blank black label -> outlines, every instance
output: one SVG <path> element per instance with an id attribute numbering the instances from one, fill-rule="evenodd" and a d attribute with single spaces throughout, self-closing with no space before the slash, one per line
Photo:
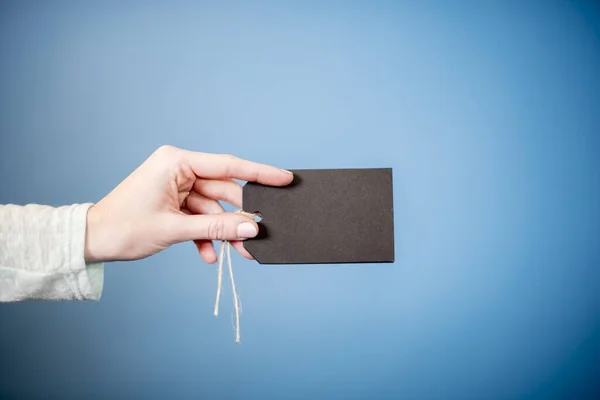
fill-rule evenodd
<path id="1" fill-rule="evenodd" d="M 250 182 L 245 185 L 243 191 L 243 209 L 247 212 L 258 212 L 262 215 L 258 237 L 243 242 L 245 247 L 260 264 L 374 263 L 394 261 L 393 185 L 391 168 L 381 169 L 351 169 L 293 170 L 294 182 L 286 187 L 270 187 Z"/>

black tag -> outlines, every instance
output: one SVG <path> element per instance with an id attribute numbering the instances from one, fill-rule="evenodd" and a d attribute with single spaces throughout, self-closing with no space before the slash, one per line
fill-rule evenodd
<path id="1" fill-rule="evenodd" d="M 316 170 L 293 170 L 294 182 L 286 187 L 270 187 L 250 182 L 243 187 L 243 211 L 262 214 L 262 219 L 259 223 L 259 235 L 255 238 L 244 241 L 244 246 L 260 264 L 299 264 L 389 262 L 394 262 L 394 236 L 392 169 L 338 169 Z"/>

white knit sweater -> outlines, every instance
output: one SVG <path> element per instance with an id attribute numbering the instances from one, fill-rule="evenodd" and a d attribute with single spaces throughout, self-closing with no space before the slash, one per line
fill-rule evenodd
<path id="1" fill-rule="evenodd" d="M 33 299 L 52 300 L 99 300 L 103 289 L 103 263 L 93 264 L 86 264 L 84 257 L 87 212 L 92 204 L 76 204 L 71 206 L 55 207 L 39 205 L 0 205 L 0 302 L 20 301 Z"/>

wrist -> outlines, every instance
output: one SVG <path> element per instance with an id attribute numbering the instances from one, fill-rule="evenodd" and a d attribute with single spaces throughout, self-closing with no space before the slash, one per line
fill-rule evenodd
<path id="1" fill-rule="evenodd" d="M 107 222 L 98 204 L 91 206 L 88 210 L 86 221 L 86 233 L 84 253 L 84 258 L 87 263 L 91 263 L 106 262 L 115 260 L 116 256 L 111 248 L 115 238 L 111 238 L 112 235 L 107 227 Z"/>

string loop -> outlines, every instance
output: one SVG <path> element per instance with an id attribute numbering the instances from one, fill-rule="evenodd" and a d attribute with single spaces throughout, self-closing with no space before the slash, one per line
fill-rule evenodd
<path id="1" fill-rule="evenodd" d="M 223 264 L 224 255 L 226 254 L 227 258 L 228 268 L 232 289 L 234 309 L 235 311 L 235 342 L 240 343 L 240 320 L 241 308 L 236 288 L 231 259 L 231 243 L 227 240 L 223 240 L 220 248 L 217 277 L 217 290 L 214 311 L 214 315 L 218 317 L 221 291 L 222 284 Z M 242 210 L 235 211 L 254 220 L 255 214 L 246 212 Z"/>

